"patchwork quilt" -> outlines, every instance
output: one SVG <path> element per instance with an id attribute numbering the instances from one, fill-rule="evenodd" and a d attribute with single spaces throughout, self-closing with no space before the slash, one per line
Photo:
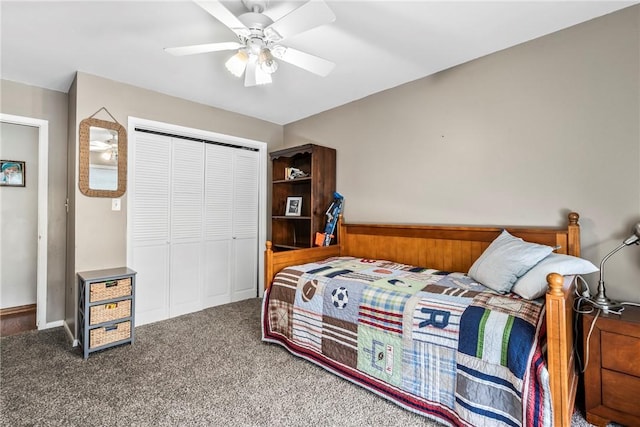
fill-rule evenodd
<path id="1" fill-rule="evenodd" d="M 513 294 L 500 295 L 475 282 L 463 273 L 452 273 L 380 260 L 337 257 L 323 261 L 287 268 L 277 274 L 271 287 L 264 297 L 262 319 L 263 341 L 281 344 L 292 353 L 311 361 L 408 409 L 449 425 L 462 426 L 544 426 L 552 424 L 552 419 L 548 376 L 543 356 L 544 334 L 544 306 L 542 301 L 527 301 Z"/>

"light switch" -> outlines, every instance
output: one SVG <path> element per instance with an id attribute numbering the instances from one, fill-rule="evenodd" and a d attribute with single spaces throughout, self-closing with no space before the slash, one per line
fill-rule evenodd
<path id="1" fill-rule="evenodd" d="M 112 211 L 120 211 L 121 209 L 121 199 L 117 198 L 113 198 L 115 199 L 112 199 Z"/>

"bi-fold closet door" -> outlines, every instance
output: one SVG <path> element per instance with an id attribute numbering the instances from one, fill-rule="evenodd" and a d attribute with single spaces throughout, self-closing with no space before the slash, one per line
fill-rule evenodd
<path id="1" fill-rule="evenodd" d="M 193 312 L 212 306 L 257 296 L 258 194 L 259 154 L 254 151 L 147 133 L 136 132 L 133 165 L 130 182 L 132 219 L 131 267 L 138 272 L 137 279 L 136 317 L 138 325 Z"/>

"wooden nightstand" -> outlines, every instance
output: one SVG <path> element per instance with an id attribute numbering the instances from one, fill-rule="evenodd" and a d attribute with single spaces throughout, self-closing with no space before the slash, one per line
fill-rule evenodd
<path id="1" fill-rule="evenodd" d="M 587 348 L 586 339 L 596 313 L 583 315 L 583 328 L 585 355 L 588 350 L 588 365 L 584 375 L 585 391 L 585 405 L 587 421 L 598 426 L 606 426 L 608 422 L 613 421 L 628 426 L 640 426 L 640 356 L 640 307 L 626 305 L 622 315 L 600 313 L 597 319 Z"/>

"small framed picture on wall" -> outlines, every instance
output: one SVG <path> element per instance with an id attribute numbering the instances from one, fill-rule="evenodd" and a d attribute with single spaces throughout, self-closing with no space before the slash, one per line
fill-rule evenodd
<path id="1" fill-rule="evenodd" d="M 4 160 L 0 160 L 0 186 L 6 186 L 25 187 L 26 172 L 25 167 L 25 161 Z"/>
<path id="2" fill-rule="evenodd" d="M 302 201 L 302 197 L 287 197 L 287 201 L 286 205 L 285 214 L 287 216 L 301 216 Z"/>

